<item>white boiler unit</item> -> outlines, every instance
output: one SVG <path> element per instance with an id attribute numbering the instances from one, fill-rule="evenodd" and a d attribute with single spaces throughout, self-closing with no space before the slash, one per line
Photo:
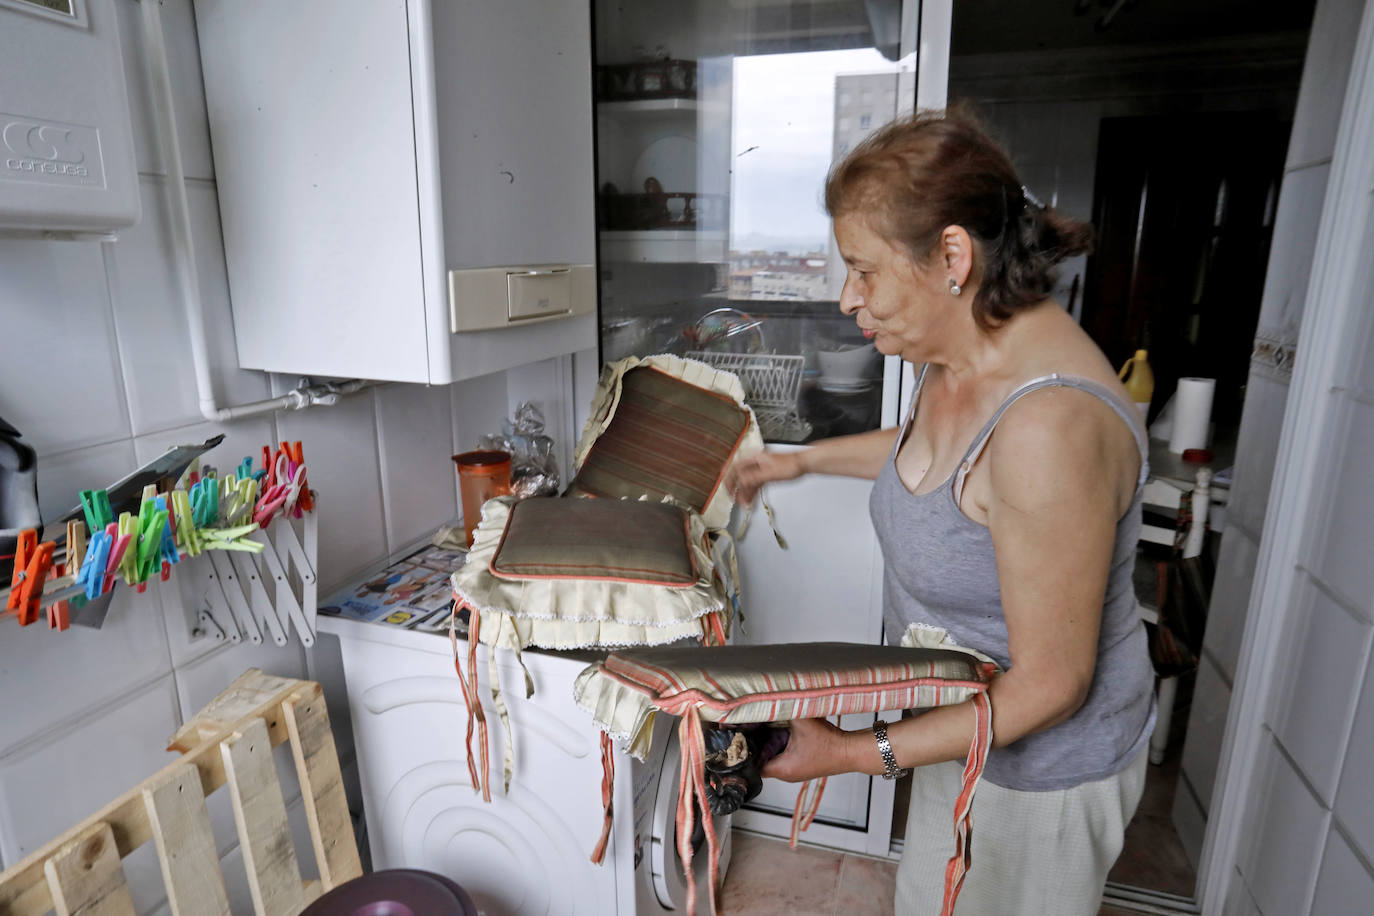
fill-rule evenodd
<path id="1" fill-rule="evenodd" d="M 112 0 L 0 0 L 0 175 L 0 234 L 106 235 L 137 222 L 140 212 L 137 172 L 116 11 Z"/>

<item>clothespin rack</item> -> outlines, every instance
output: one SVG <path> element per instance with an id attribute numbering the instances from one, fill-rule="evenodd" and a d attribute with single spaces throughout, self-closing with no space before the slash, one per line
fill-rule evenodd
<path id="1" fill-rule="evenodd" d="M 315 642 L 317 521 L 313 510 L 319 494 L 309 489 L 301 444 L 282 442 L 277 450 L 263 446 L 263 467 L 254 471 L 252 458 L 245 458 L 232 472 L 221 477 L 213 468 L 199 469 L 197 456 L 186 463 L 180 481 L 144 485 L 137 513 L 127 510 L 115 515 L 106 489 L 80 492 L 82 520 L 69 519 L 64 533 L 40 545 L 37 530 L 21 533 L 10 588 L 0 590 L 1 613 L 14 615 L 22 627 L 34 624 L 45 605 L 50 629 L 67 630 L 72 621 L 71 610 L 111 592 L 119 578 L 142 593 L 154 576 L 165 583 L 185 560 L 199 567 L 191 581 L 201 586 L 197 601 L 197 631 L 217 641 L 285 644 L 293 628 L 307 647 Z"/>

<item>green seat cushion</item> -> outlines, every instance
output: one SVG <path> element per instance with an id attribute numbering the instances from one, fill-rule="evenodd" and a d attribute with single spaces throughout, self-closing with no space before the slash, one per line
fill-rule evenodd
<path id="1" fill-rule="evenodd" d="M 689 522 L 685 511 L 673 505 L 613 500 L 551 499 L 533 498 L 513 505 L 505 531 L 489 567 L 494 575 L 508 579 L 541 578 L 603 579 L 684 587 L 695 585 L 698 575 L 688 540 Z"/>

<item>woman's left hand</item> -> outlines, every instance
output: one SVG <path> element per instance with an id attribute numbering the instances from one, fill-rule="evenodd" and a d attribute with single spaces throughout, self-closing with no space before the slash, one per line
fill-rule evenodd
<path id="1" fill-rule="evenodd" d="M 783 753 L 769 761 L 762 770 L 762 776 L 789 782 L 798 782 L 849 771 L 855 768 L 850 758 L 850 734 L 823 719 L 799 719 L 788 723 L 790 734 L 787 746 Z"/>

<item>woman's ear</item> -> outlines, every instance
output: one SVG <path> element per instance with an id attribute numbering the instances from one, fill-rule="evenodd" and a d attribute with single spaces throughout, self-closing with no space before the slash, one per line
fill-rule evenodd
<path id="1" fill-rule="evenodd" d="M 973 268 L 973 247 L 971 238 L 963 226 L 951 225 L 942 230 L 940 244 L 939 256 L 949 279 L 960 287 L 966 286 Z"/>

